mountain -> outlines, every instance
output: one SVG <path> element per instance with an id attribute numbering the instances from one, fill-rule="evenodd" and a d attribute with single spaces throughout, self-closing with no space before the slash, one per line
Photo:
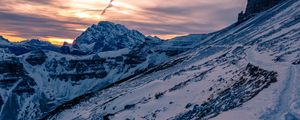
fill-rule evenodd
<path id="1" fill-rule="evenodd" d="M 6 39 L 2 37 L 0 37 L 0 48 L 3 48 L 8 49 L 13 53 L 16 55 L 20 55 L 25 54 L 32 51 L 37 50 L 47 50 L 59 52 L 61 47 L 53 45 L 52 44 L 48 42 L 35 39 L 22 41 L 23 42 L 18 42 L 14 43 L 10 42 Z"/>
<path id="2" fill-rule="evenodd" d="M 125 27 L 125 26 L 106 21 L 105 22 L 101 22 L 97 25 L 93 25 L 90 27 L 77 38 L 74 42 L 74 43 L 73 47 L 81 50 L 85 52 L 97 52 L 102 51 L 100 52 L 119 50 L 125 48 L 131 48 L 135 46 L 141 45 L 144 42 L 146 37 L 141 33 L 135 30 L 130 30 Z"/>
<path id="3" fill-rule="evenodd" d="M 73 119 L 102 119 L 106 120 L 110 119 L 115 120 L 121 119 L 132 120 L 136 119 L 159 120 L 171 119 L 178 120 L 208 119 L 223 120 L 237 120 L 241 119 L 250 120 L 262 119 L 267 120 L 283 119 L 288 120 L 296 120 L 300 119 L 299 98 L 299 82 L 300 68 L 299 64 L 300 56 L 300 8 L 300 1 L 296 0 L 287 0 L 281 2 L 265 11 L 259 13 L 245 21 L 235 24 L 215 33 L 196 43 L 195 47 L 151 69 L 134 77 L 115 84 L 99 91 L 73 100 L 58 107 L 43 118 L 56 120 Z"/>
<path id="4" fill-rule="evenodd" d="M 2 36 L 0 36 L 0 45 L 9 44 L 9 41 Z"/>
<path id="5" fill-rule="evenodd" d="M 178 57 L 178 55 L 192 48 L 181 49 L 180 44 L 173 48 L 171 42 L 164 41 L 156 37 L 147 37 L 135 30 L 130 30 L 122 25 L 109 22 L 101 22 L 89 28 L 78 37 L 72 45 L 66 43 L 62 46 L 56 46 L 44 41 L 36 40 L 35 39 L 14 43 L 1 38 L 1 43 L 6 43 L 0 45 L 0 109 L 1 107 L 0 119 L 6 120 L 25 119 L 38 119 L 45 115 L 49 112 L 70 101 L 90 95 L 93 93 L 109 87 L 121 82 L 137 76 L 141 74 L 173 65 L 174 64 L 167 64 L 163 67 L 158 65 Z"/>
<path id="6" fill-rule="evenodd" d="M 36 39 L 30 39 L 32 40 L 27 40 L 20 42 L 16 43 L 20 45 L 25 45 L 39 47 L 41 48 L 46 47 L 52 46 L 53 47 L 58 47 L 54 45 L 49 42 L 45 41 L 43 41 Z"/>

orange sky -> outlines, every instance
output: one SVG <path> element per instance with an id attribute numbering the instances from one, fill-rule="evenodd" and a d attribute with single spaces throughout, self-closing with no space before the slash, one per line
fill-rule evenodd
<path id="1" fill-rule="evenodd" d="M 18 41 L 35 38 L 49 41 L 56 44 L 60 44 L 65 41 L 70 43 L 83 31 L 92 24 L 95 24 L 100 21 L 112 21 L 118 23 L 123 24 L 132 29 L 136 29 L 147 35 L 155 35 L 165 39 L 180 35 L 185 35 L 191 33 L 205 33 L 215 31 L 224 27 L 236 21 L 237 13 L 245 7 L 246 0 L 173 0 L 169 1 L 163 0 L 115 0 L 112 7 L 108 9 L 105 15 L 100 16 L 101 10 L 107 6 L 110 0 L 43 0 L 1 0 L 0 17 L 0 34 L 12 41 Z"/>

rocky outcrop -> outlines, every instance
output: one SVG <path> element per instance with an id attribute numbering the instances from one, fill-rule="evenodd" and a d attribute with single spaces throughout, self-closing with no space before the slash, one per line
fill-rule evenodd
<path id="1" fill-rule="evenodd" d="M 107 71 L 106 71 L 104 66 L 103 65 L 105 61 L 105 59 L 104 59 L 98 58 L 100 59 L 89 59 L 81 60 L 59 61 L 53 61 L 47 64 L 47 70 L 52 74 L 50 74 L 50 78 L 54 80 L 60 80 L 67 81 L 71 80 L 72 81 L 76 81 L 88 79 L 101 79 L 107 76 Z M 60 66 L 64 67 L 64 68 L 69 71 L 63 72 L 61 73 L 56 71 L 57 67 L 58 67 Z M 68 72 L 70 71 L 75 71 L 73 72 Z"/>
<path id="2" fill-rule="evenodd" d="M 27 57 L 29 58 L 26 58 L 26 61 L 30 64 L 34 66 L 37 65 L 41 65 L 45 62 L 47 58 L 46 54 L 42 51 L 34 51 L 31 53 L 32 54 Z"/>
<path id="3" fill-rule="evenodd" d="M 239 76 L 234 84 L 226 89 L 218 93 L 217 97 L 213 98 L 209 98 L 208 102 L 204 102 L 203 104 L 199 105 L 194 105 L 193 109 L 187 112 L 176 117 L 175 116 L 175 120 L 180 120 L 201 119 L 209 119 L 214 117 L 221 113 L 221 112 L 230 110 L 239 106 L 250 100 L 254 97 L 261 91 L 266 88 L 270 86 L 270 84 L 276 82 L 277 80 L 277 73 L 273 71 L 268 71 L 260 68 L 251 64 L 248 64 L 246 68 L 246 69 L 241 71 L 238 76 Z"/>
<path id="4" fill-rule="evenodd" d="M 17 119 L 17 115 L 20 113 L 20 109 L 25 106 L 26 99 L 29 99 L 34 96 L 35 92 L 36 92 L 34 88 L 38 86 L 37 85 L 33 78 L 30 77 L 18 59 L 14 58 L 8 58 L 5 60 L 0 61 L 0 89 L 4 90 L 8 90 L 6 94 L 0 95 L 0 109 L 2 106 L 2 111 L 4 111 L 0 113 L 0 119 L 7 120 L 13 120 Z"/>
<path id="5" fill-rule="evenodd" d="M 65 54 L 69 54 L 71 52 L 70 49 L 71 45 L 66 42 L 64 42 L 62 47 L 60 48 L 60 52 Z"/>
<path id="6" fill-rule="evenodd" d="M 240 23 L 244 21 L 245 21 L 258 13 L 259 13 L 266 10 L 271 8 L 276 5 L 282 1 L 285 1 L 283 0 L 248 0 L 247 6 L 246 9 L 245 13 L 244 11 L 243 11 L 239 13 L 238 18 L 238 23 Z"/>

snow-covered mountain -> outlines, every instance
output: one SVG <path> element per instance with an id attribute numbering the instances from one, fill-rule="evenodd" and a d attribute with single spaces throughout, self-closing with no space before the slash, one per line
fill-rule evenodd
<path id="1" fill-rule="evenodd" d="M 0 36 L 0 45 L 10 44 L 9 43 L 9 41 L 2 36 Z"/>
<path id="2" fill-rule="evenodd" d="M 71 119 L 79 120 L 83 119 L 126 120 L 142 119 L 151 120 L 155 119 L 160 120 L 171 119 L 180 120 L 203 119 L 228 120 L 254 120 L 258 119 L 267 120 L 296 120 L 300 119 L 300 90 L 299 86 L 300 70 L 300 1 L 296 0 L 287 0 L 279 2 L 275 5 L 257 13 L 247 20 L 228 27 L 209 36 L 197 43 L 194 48 L 177 56 L 162 64 L 125 81 L 119 82 L 98 92 L 93 93 L 66 103 L 49 113 L 43 118 L 60 120 Z"/>
<path id="3" fill-rule="evenodd" d="M 192 48 L 181 49 L 176 43 L 176 49 L 171 42 L 164 41 L 156 37 L 147 37 L 135 30 L 128 30 L 125 26 L 108 22 L 101 22 L 97 25 L 94 25 L 76 39 L 73 45 L 64 44 L 63 46 L 56 46 L 44 41 L 36 40 L 32 40 L 15 43 L 13 43 L 1 37 L 0 43 L 0 106 L 1 110 L 0 119 L 10 120 L 11 119 L 38 119 L 45 115 L 52 110 L 64 103 L 74 99 L 84 97 L 88 94 L 111 86 L 116 83 L 121 82 L 148 71 L 169 60 L 177 57 L 177 55 Z"/>
<path id="4" fill-rule="evenodd" d="M 125 27 L 125 26 L 106 21 L 105 22 L 101 22 L 97 25 L 93 25 L 90 27 L 77 38 L 74 43 L 73 47 L 84 51 L 85 52 L 100 52 L 119 50 L 125 48 L 130 48 L 130 49 L 136 46 L 138 46 L 144 43 L 146 37 L 141 33 L 135 30 L 130 30 Z"/>

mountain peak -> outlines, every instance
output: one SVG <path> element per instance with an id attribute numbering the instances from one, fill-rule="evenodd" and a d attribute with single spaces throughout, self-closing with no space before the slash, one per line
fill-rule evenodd
<path id="1" fill-rule="evenodd" d="M 256 14 L 257 14 L 264 11 L 269 9 L 273 7 L 282 1 L 285 1 L 283 0 L 248 0 L 247 2 L 247 6 L 245 12 L 241 11 L 243 12 L 239 13 L 238 18 L 238 23 L 240 23 L 250 18 Z"/>
<path id="2" fill-rule="evenodd" d="M 50 42 L 44 41 L 37 39 L 30 39 L 32 40 L 28 40 L 20 42 L 21 43 L 31 45 L 52 45 Z"/>
<path id="3" fill-rule="evenodd" d="M 107 28 L 120 27 L 126 28 L 126 27 L 120 24 L 118 24 L 108 21 L 100 21 L 98 24 L 98 26 L 101 26 Z"/>
<path id="4" fill-rule="evenodd" d="M 64 42 L 62 46 L 71 46 L 72 44 L 67 43 L 69 42 Z"/>
<path id="5" fill-rule="evenodd" d="M 129 48 L 133 46 L 138 45 L 144 42 L 145 40 L 145 36 L 141 33 L 135 30 L 131 30 L 122 25 L 113 23 L 108 21 L 102 21 L 104 22 L 100 22 L 96 25 L 93 25 L 90 27 L 84 32 L 74 41 L 73 48 L 79 49 L 85 52 L 99 52 L 116 50 L 124 48 Z"/>
<path id="6" fill-rule="evenodd" d="M 249 14 L 249 15 L 257 13 L 259 13 L 268 9 L 276 5 L 281 1 L 283 0 L 248 0 L 247 8 L 246 9 L 245 14 Z"/>
<path id="7" fill-rule="evenodd" d="M 9 41 L 7 39 L 0 35 L 0 40 Z"/>

